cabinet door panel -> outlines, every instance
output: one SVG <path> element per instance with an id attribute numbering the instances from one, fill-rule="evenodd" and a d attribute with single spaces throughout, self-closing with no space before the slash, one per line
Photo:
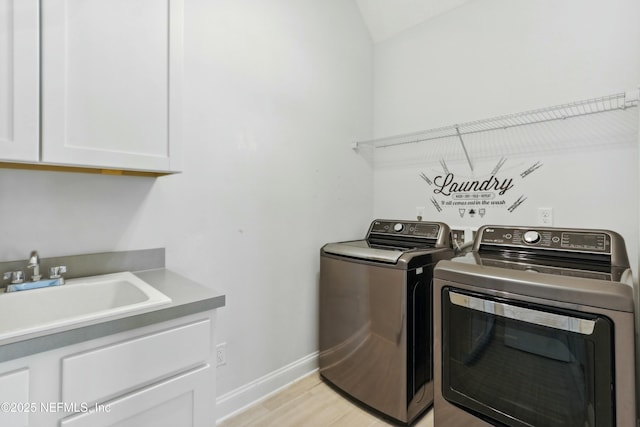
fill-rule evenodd
<path id="1" fill-rule="evenodd" d="M 173 170 L 174 143 L 178 144 L 180 126 L 179 101 L 182 67 L 182 0 L 48 0 L 42 3 L 42 20 L 43 42 L 42 48 L 43 110 L 42 156 L 44 162 L 146 170 Z"/>
<path id="2" fill-rule="evenodd" d="M 37 161 L 39 157 L 39 40 L 39 17 L 37 0 L 0 0 L 0 160 Z"/>
<path id="3" fill-rule="evenodd" d="M 91 406 L 87 412 L 67 418 L 61 421 L 61 427 L 136 427 L 140 426 L 169 427 L 198 427 L 213 426 L 215 422 L 211 408 L 215 399 L 209 391 L 212 387 L 208 384 L 214 380 L 212 367 L 208 365 L 194 370 L 97 406 Z"/>
<path id="4" fill-rule="evenodd" d="M 4 427 L 21 427 L 29 425 L 29 415 L 31 407 L 26 408 L 22 405 L 29 405 L 29 372 L 27 368 L 17 371 L 0 375 L 0 403 L 7 406 L 3 406 L 3 410 L 0 413 L 0 424 Z"/>
<path id="5" fill-rule="evenodd" d="M 67 357 L 62 360 L 62 379 L 61 396 L 65 402 L 94 402 L 136 387 L 198 364 L 206 362 L 211 350 L 211 324 L 208 319 L 198 322 L 122 342 L 87 352 Z"/>

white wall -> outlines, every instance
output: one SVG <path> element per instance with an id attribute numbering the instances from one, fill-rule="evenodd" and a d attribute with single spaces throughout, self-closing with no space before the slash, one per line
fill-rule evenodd
<path id="1" fill-rule="evenodd" d="M 317 347 L 317 280 L 320 248 L 325 242 L 361 237 L 366 231 L 373 208 L 371 167 L 351 149 L 351 141 L 372 137 L 372 44 L 353 0 L 185 0 L 185 118 L 184 173 L 155 179 L 0 169 L 0 260 L 27 259 L 31 249 L 38 249 L 43 257 L 107 251 L 166 247 L 168 267 L 227 295 L 227 306 L 219 311 L 217 341 L 227 343 L 227 365 L 218 369 L 218 396 L 234 395 L 223 409 L 228 412 L 289 379 L 280 369 L 303 360 L 298 369 L 313 369 Z M 271 380 L 252 391 L 250 385 L 270 374 Z"/>
<path id="2" fill-rule="evenodd" d="M 372 135 L 372 44 L 353 1 L 281 0 L 189 0 L 186 9 L 186 121 L 185 174 L 168 179 L 165 188 L 170 229 L 167 251 L 169 267 L 227 294 L 227 306 L 219 312 L 218 342 L 227 342 L 227 364 L 218 370 L 218 396 L 224 401 L 217 413 L 221 417 L 279 384 L 278 377 L 265 384 L 254 384 L 279 369 L 303 359 L 315 367 L 314 355 L 317 349 L 317 279 L 320 247 L 326 242 L 363 236 L 372 215 L 372 174 L 370 166 L 350 148 L 352 140 Z"/>
<path id="3" fill-rule="evenodd" d="M 69 173 L 0 169 L 0 259 L 5 261 L 27 259 L 31 250 L 37 249 L 42 257 L 60 256 L 109 251 L 165 247 L 166 239 L 164 216 L 156 213 L 163 211 L 162 200 L 158 197 L 162 181 L 169 178 L 153 179 L 137 177 L 122 177 Z"/>
<path id="4" fill-rule="evenodd" d="M 640 83 L 640 3 L 635 0 L 616 0 L 604 3 L 597 0 L 545 0 L 532 2 L 503 0 L 476 0 L 375 46 L 374 122 L 375 137 L 395 135 L 587 99 L 637 88 Z M 633 268 L 637 266 L 638 216 L 637 152 L 637 109 L 617 116 L 579 119 L 570 123 L 518 128 L 508 133 L 496 132 L 465 138 L 476 163 L 476 171 L 470 172 L 456 139 L 402 148 L 414 151 L 410 162 L 397 160 L 393 149 L 378 149 L 374 177 L 374 215 L 378 217 L 414 218 L 418 206 L 425 206 L 425 219 L 442 220 L 455 226 L 474 227 L 487 223 L 536 224 L 537 207 L 553 207 L 554 225 L 613 229 L 624 235 Z M 503 155 L 508 159 L 500 173 L 519 179 L 514 200 L 522 194 L 528 198 L 512 213 L 506 210 L 493 210 L 484 217 L 461 218 L 456 208 L 438 213 L 430 201 L 434 191 L 418 175 L 424 173 L 432 178 L 443 171 L 438 161 L 442 159 L 463 178 L 473 179 L 487 176 Z M 519 174 L 537 160 L 544 165 L 526 179 L 520 179 Z"/>
<path id="5" fill-rule="evenodd" d="M 640 4 L 635 0 L 613 0 L 605 4 L 597 0 L 542 0 L 536 1 L 474 0 L 424 24 L 415 27 L 375 47 L 375 136 L 379 137 L 415 131 L 528 110 L 617 92 L 638 87 L 640 63 L 640 27 L 637 21 Z"/>

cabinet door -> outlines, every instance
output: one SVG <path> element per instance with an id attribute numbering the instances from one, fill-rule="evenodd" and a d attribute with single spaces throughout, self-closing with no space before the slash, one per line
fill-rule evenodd
<path id="1" fill-rule="evenodd" d="M 211 391 L 215 379 L 213 368 L 207 365 L 164 381 L 104 403 L 91 405 L 85 413 L 66 418 L 60 422 L 60 427 L 136 427 L 143 426 L 166 427 L 210 427 L 215 425 L 212 408 L 216 399 Z"/>
<path id="2" fill-rule="evenodd" d="M 30 406 L 29 391 L 29 373 L 28 369 L 22 369 L 18 371 L 8 373 L 0 374 L 0 403 L 2 407 L 0 411 L 0 424 L 4 427 L 23 427 L 29 425 L 29 413 L 35 410 Z"/>
<path id="3" fill-rule="evenodd" d="M 0 160 L 37 161 L 39 156 L 39 27 L 38 0 L 0 0 Z"/>
<path id="4" fill-rule="evenodd" d="M 62 360 L 62 376 L 61 397 L 64 402 L 88 402 L 101 401 L 107 396 L 119 394 L 128 389 L 137 388 L 141 385 L 206 362 L 211 353 L 211 323 L 208 319 L 121 342 L 66 357 Z"/>
<path id="5" fill-rule="evenodd" d="M 183 0 L 45 0 L 42 5 L 42 160 L 48 163 L 65 164 L 124 169 L 166 171 L 177 170 L 178 150 L 181 134 L 181 107 L 183 15 Z"/>

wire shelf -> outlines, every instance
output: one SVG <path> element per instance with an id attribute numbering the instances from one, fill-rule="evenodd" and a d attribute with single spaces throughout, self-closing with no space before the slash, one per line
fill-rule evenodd
<path id="1" fill-rule="evenodd" d="M 638 96 L 636 91 L 635 96 L 625 93 L 621 93 L 539 109 L 458 124 L 412 133 L 370 140 L 354 142 L 354 150 L 365 147 L 382 148 L 417 143 L 445 138 L 456 138 L 462 142 L 462 136 L 472 134 L 528 125 L 532 125 L 546 122 L 555 121 L 616 110 L 622 110 L 638 106 Z"/>

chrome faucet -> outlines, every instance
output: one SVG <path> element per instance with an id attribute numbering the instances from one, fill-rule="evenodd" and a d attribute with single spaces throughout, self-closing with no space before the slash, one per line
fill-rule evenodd
<path id="1" fill-rule="evenodd" d="M 33 274 L 31 277 L 32 281 L 37 281 L 41 279 L 40 268 L 40 259 L 38 254 L 35 250 L 31 252 L 27 267 L 30 269 L 33 269 Z"/>
<path id="2" fill-rule="evenodd" d="M 10 292 L 32 289 L 36 289 L 44 287 L 64 285 L 65 281 L 63 275 L 68 271 L 65 265 L 50 267 L 49 272 L 49 280 L 41 280 L 42 276 L 40 273 L 40 258 L 37 251 L 32 251 L 28 260 L 27 268 L 33 270 L 33 274 L 31 277 L 31 282 L 25 283 L 25 276 L 23 271 L 13 271 L 5 272 L 2 276 L 3 280 L 9 280 L 10 282 L 3 291 Z"/>

